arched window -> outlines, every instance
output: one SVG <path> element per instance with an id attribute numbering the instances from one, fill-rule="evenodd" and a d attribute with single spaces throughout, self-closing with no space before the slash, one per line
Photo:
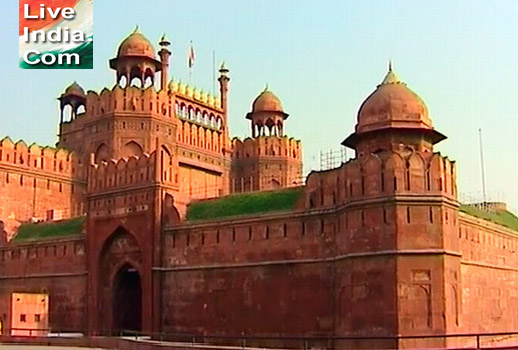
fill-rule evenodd
<path id="1" fill-rule="evenodd" d="M 132 79 L 130 85 L 131 86 L 135 87 L 142 88 L 142 82 L 140 78 L 136 77 L 135 77 L 133 78 Z"/>
<path id="2" fill-rule="evenodd" d="M 126 76 L 125 75 L 121 75 L 119 79 L 119 86 L 123 88 L 125 88 L 127 86 L 128 82 L 128 80 Z"/>
<path id="3" fill-rule="evenodd" d="M 145 88 L 152 86 L 154 83 L 154 75 L 153 71 L 149 68 L 147 68 L 144 75 L 144 87 L 147 87 Z"/>
<path id="4" fill-rule="evenodd" d="M 73 117 L 73 107 L 69 104 L 68 104 L 63 107 L 63 122 L 68 122 L 72 121 Z"/>
<path id="5" fill-rule="evenodd" d="M 86 112 L 86 108 L 85 105 L 81 104 L 83 105 L 78 106 L 77 110 L 76 115 L 83 114 Z"/>

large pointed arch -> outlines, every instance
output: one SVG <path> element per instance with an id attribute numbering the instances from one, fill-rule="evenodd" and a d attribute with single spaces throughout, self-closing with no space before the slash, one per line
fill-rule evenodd
<path id="1" fill-rule="evenodd" d="M 138 282 L 141 287 L 143 258 L 139 243 L 136 237 L 128 230 L 119 225 L 105 241 L 98 257 L 98 284 L 99 306 L 101 310 L 112 311 L 98 314 L 98 322 L 100 329 L 109 332 L 120 331 L 119 326 L 132 323 L 127 319 L 123 322 L 114 314 L 119 311 L 115 301 L 118 293 L 125 293 L 128 287 L 124 281 L 128 282 L 127 277 L 131 283 L 131 278 L 136 279 L 136 276 L 131 277 L 126 275 L 121 277 L 121 274 L 129 273 L 130 275 L 138 272 Z M 142 324 L 142 307 L 138 310 L 132 310 L 141 314 L 134 316 L 140 319 L 140 327 Z"/>

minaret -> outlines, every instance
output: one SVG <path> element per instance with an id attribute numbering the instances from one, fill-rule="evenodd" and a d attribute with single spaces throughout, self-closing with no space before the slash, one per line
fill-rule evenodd
<path id="1" fill-rule="evenodd" d="M 218 80 L 220 84 L 220 89 L 221 107 L 224 111 L 225 118 L 225 122 L 229 121 L 228 120 L 228 93 L 230 77 L 228 76 L 229 70 L 225 65 L 225 61 L 221 65 L 219 70 L 220 76 Z M 224 124 L 227 125 L 227 123 Z"/>
<path id="2" fill-rule="evenodd" d="M 171 51 L 169 51 L 168 46 L 170 46 L 170 41 L 166 38 L 166 34 L 164 33 L 160 40 L 159 44 L 161 47 L 161 51 L 160 49 L 159 54 L 161 61 L 162 65 L 161 76 L 161 90 L 166 91 L 169 78 L 169 60 L 171 55 Z"/>

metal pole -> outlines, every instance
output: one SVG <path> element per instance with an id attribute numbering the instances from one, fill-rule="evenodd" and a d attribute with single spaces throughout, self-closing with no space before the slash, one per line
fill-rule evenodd
<path id="1" fill-rule="evenodd" d="M 212 73 L 213 89 L 212 94 L 215 95 L 216 87 L 216 76 L 215 78 L 216 72 L 216 67 L 215 50 L 213 50 L 212 53 Z"/>
<path id="2" fill-rule="evenodd" d="M 479 138 L 480 152 L 481 172 L 482 189 L 483 199 L 483 205 L 485 206 L 487 198 L 486 197 L 486 192 L 485 173 L 484 161 L 483 152 L 482 131 L 482 130 L 483 129 L 479 128 Z"/>

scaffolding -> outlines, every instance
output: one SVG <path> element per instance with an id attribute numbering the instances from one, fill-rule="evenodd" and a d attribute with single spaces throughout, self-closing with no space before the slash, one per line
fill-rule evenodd
<path id="1" fill-rule="evenodd" d="M 463 205 L 470 206 L 493 214 L 494 213 L 501 210 L 506 207 L 505 194 L 500 192 L 498 193 L 463 193 L 459 194 L 459 202 Z"/>
<path id="2" fill-rule="evenodd" d="M 322 171 L 328 170 L 336 168 L 340 166 L 347 161 L 347 149 L 344 147 L 338 150 L 320 151 L 320 159 L 319 170 Z"/>

